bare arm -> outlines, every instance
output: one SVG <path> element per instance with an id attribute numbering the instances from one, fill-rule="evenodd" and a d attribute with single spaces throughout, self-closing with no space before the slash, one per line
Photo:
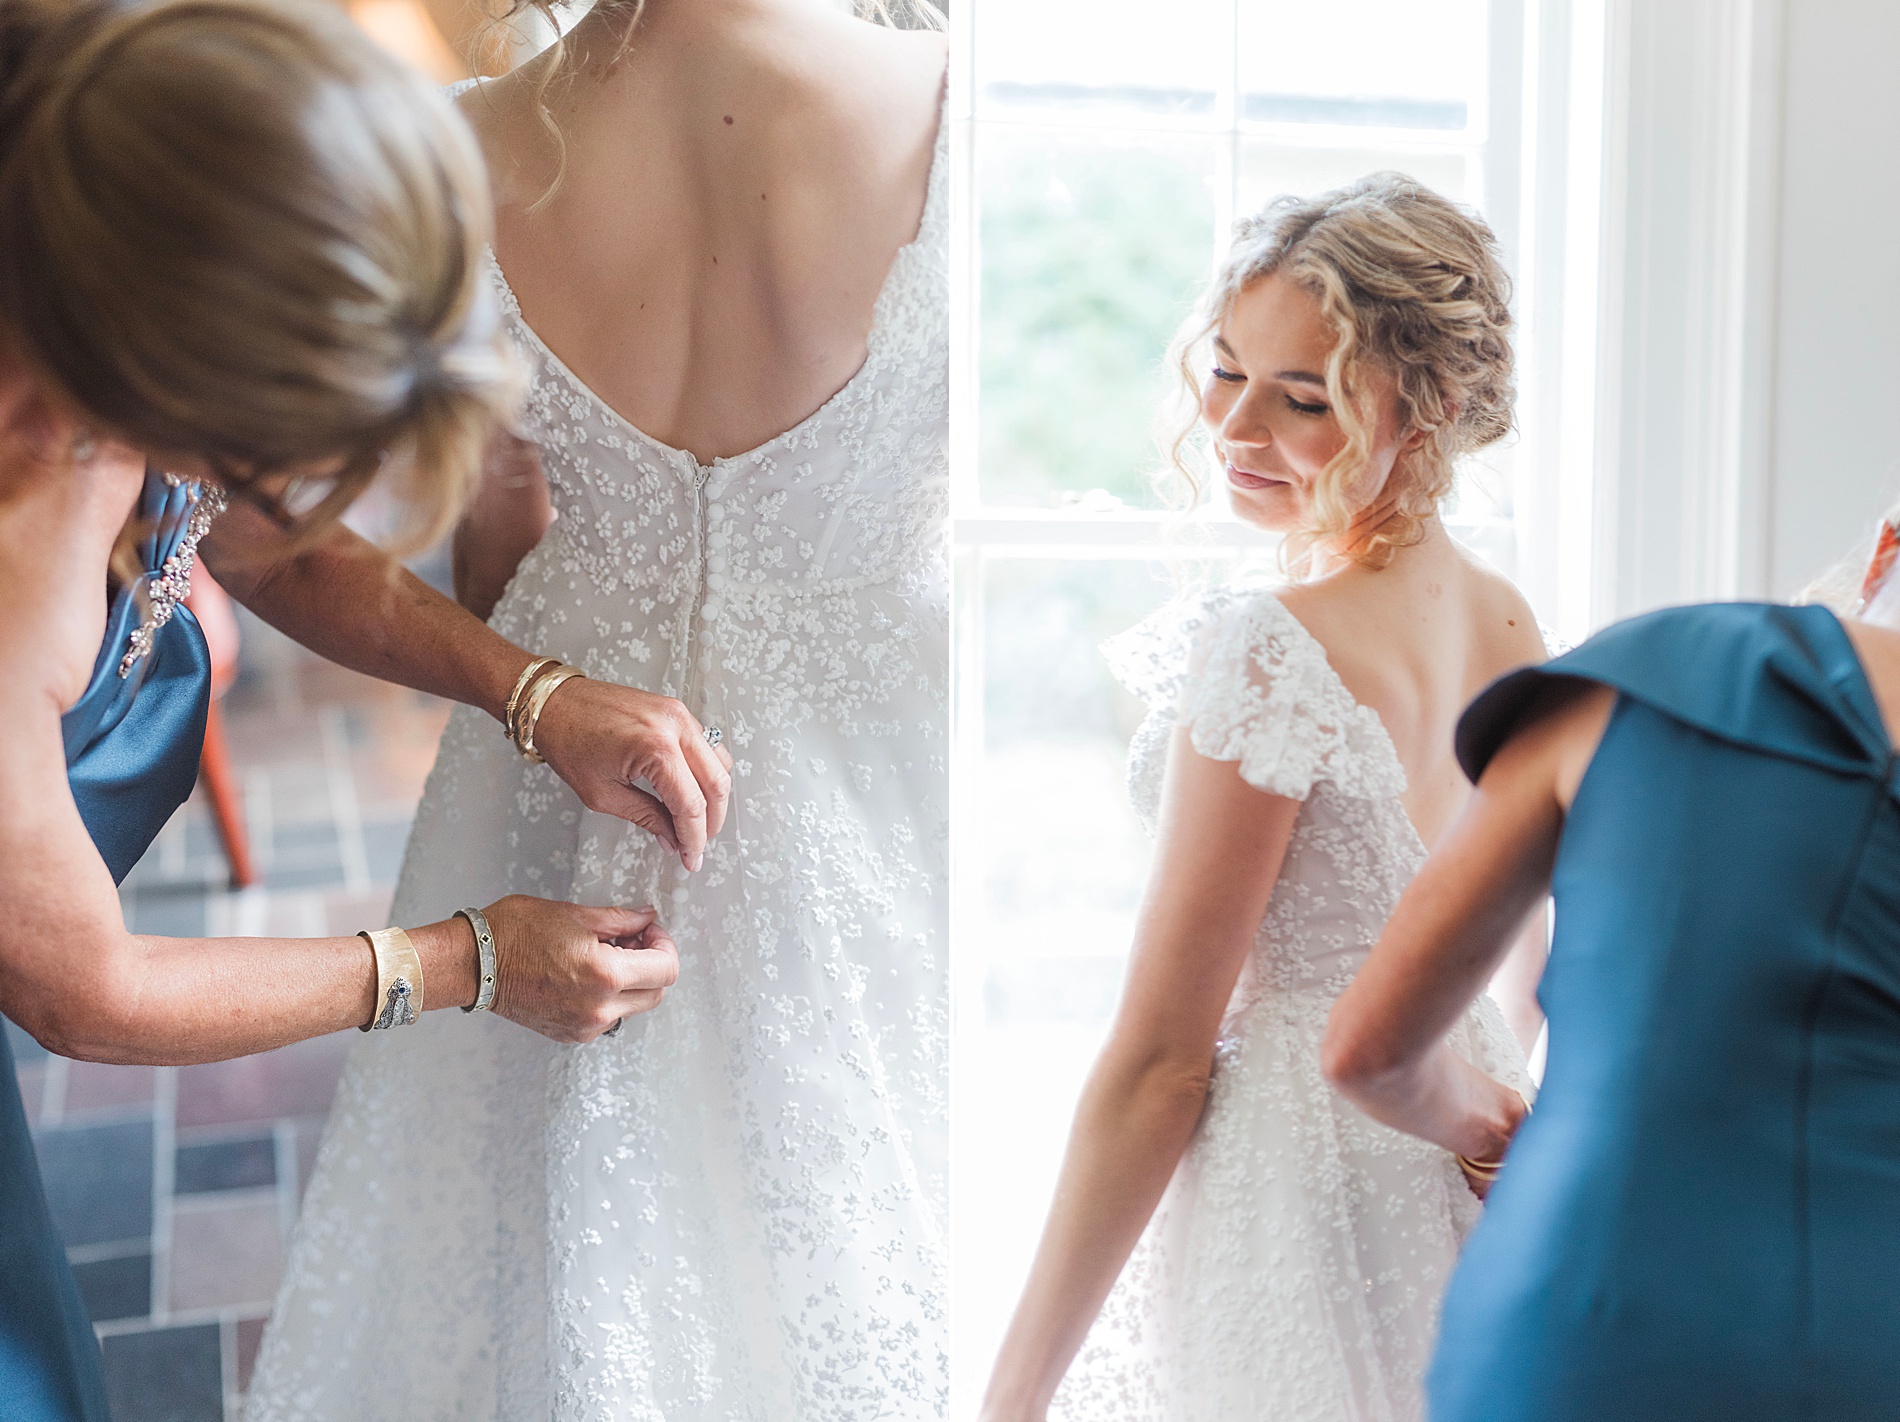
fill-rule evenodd
<path id="1" fill-rule="evenodd" d="M 78 816 L 64 779 L 55 711 L 48 707 L 0 752 L 0 899 L 8 908 L 0 933 L 0 1010 L 51 1050 L 73 1059 L 179 1065 L 244 1055 L 365 1023 L 373 1016 L 376 979 L 371 953 L 362 938 L 167 938 L 126 933 L 113 884 Z M 497 942 L 497 1012 L 561 1041 L 589 1041 L 619 1018 L 651 1009 L 677 975 L 677 953 L 649 910 L 591 908 L 511 897 L 487 908 Z M 422 962 L 425 1009 L 469 1005 L 476 998 L 476 952 L 468 926 L 454 919 L 408 930 Z"/>
<path id="2" fill-rule="evenodd" d="M 1082 1094 L 1047 1224 L 1022 1296 L 993 1369 L 983 1409 L 986 1422 L 1040 1418 L 1166 1188 L 1204 1110 L 1218 1028 L 1274 888 L 1300 806 L 1295 800 L 1264 794 L 1243 782 L 1234 764 L 1205 759 L 1177 732 L 1169 763 L 1155 869 L 1137 927 L 1128 980 L 1113 1029 Z"/>
<path id="3" fill-rule="evenodd" d="M 67 781 L 59 715 L 82 690 L 99 644 L 107 550 L 140 484 L 142 460 L 116 473 L 113 487 L 100 469 L 69 474 L 9 462 L 0 430 L 0 582 L 13 590 L 0 622 L 0 860 L 0 1010 L 57 1053 L 89 1060 L 176 1063 L 211 1060 L 265 1049 L 369 1021 L 376 984 L 372 953 L 360 937 L 249 939 L 164 938 L 127 933 L 114 884 L 81 819 Z M 622 1016 L 652 1007 L 677 972 L 677 954 L 647 910 L 597 909 L 511 897 L 489 907 L 497 942 L 497 1011 L 560 1040 L 587 1040 Z M 424 1008 L 466 1005 L 475 999 L 477 959 L 472 934 L 458 919 L 410 929 L 422 963 Z"/>
<path id="4" fill-rule="evenodd" d="M 535 445 L 501 429 L 492 436 L 485 458 L 482 485 L 457 528 L 453 539 L 453 577 L 456 600 L 483 622 L 489 618 L 524 557 L 540 543 L 555 515 Z"/>
<path id="5" fill-rule="evenodd" d="M 1565 813 L 1614 703 L 1614 694 L 1599 686 L 1561 688 L 1556 705 L 1518 732 L 1494 757 L 1462 815 L 1409 886 L 1363 968 L 1333 1009 L 1322 1051 L 1322 1069 L 1340 1090 L 1373 1118 L 1475 1159 L 1494 1159 L 1506 1148 L 1526 1109 L 1513 1091 L 1461 1060 L 1444 1041 L 1448 1032 L 1497 969 L 1529 915 L 1546 897 Z"/>
<path id="6" fill-rule="evenodd" d="M 1498 1003 L 1502 1014 L 1528 1059 L 1543 1028 L 1543 1012 L 1536 995 L 1548 954 L 1549 910 L 1547 902 L 1541 901 L 1534 906 L 1490 983 L 1489 990 Z"/>
<path id="7" fill-rule="evenodd" d="M 0 741 L 0 975 L 0 1009 L 55 1053 L 85 1060 L 174 1064 L 213 1060 L 259 1051 L 370 1021 L 376 985 L 372 954 L 362 938 L 167 938 L 127 933 L 113 882 L 83 825 L 66 780 L 57 701 L 18 657 L 17 629 L 0 629 L 0 712 L 11 730 Z M 497 946 L 496 1011 L 559 1041 L 589 1041 L 618 1019 L 654 1007 L 677 976 L 677 952 L 648 909 L 591 908 L 512 896 L 487 907 Z M 477 960 L 472 933 L 460 919 L 409 929 L 422 963 L 424 1009 L 468 1005 L 477 997 Z"/>
<path id="8" fill-rule="evenodd" d="M 273 625 L 326 658 L 370 675 L 478 707 L 500 721 L 508 695 L 532 656 L 400 567 L 383 551 L 343 526 L 331 527 L 312 545 L 294 552 L 288 535 L 257 510 L 239 501 L 218 520 L 200 548 L 207 565 L 230 594 Z M 697 870 L 707 841 L 723 824 L 730 787 L 730 754 L 706 744 L 698 721 L 675 699 L 595 680 L 568 681 L 545 705 L 536 735 L 537 748 L 589 808 L 626 819 L 653 833 Z"/>

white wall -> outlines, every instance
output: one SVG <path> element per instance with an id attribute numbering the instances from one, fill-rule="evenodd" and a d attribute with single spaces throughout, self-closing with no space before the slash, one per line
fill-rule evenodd
<path id="1" fill-rule="evenodd" d="M 1900 5 L 1891 0 L 1788 0 L 1782 27 L 1781 172 L 1776 260 L 1776 331 L 1772 367 L 1772 427 L 1766 534 L 1769 594 L 1786 597 L 1867 534 L 1874 520 L 1900 498 Z"/>
<path id="2" fill-rule="evenodd" d="M 1604 20 L 1601 216 L 1589 492 L 1589 540 L 1589 622 L 1593 624 L 1676 601 L 1790 596 L 1869 536 L 1875 518 L 1900 496 L 1900 169 L 1900 5 L 1893 0 L 1608 0 Z"/>

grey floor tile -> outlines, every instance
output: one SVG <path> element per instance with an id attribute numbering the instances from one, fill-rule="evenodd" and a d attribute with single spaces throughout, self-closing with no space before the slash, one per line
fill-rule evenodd
<path id="1" fill-rule="evenodd" d="M 370 722 L 357 708 L 343 707 L 338 718 L 344 746 L 350 750 L 373 745 L 374 739 Z"/>
<path id="2" fill-rule="evenodd" d="M 177 937 L 202 937 L 205 932 L 206 916 L 204 886 L 198 885 L 187 890 L 167 892 L 146 888 L 133 895 L 131 925 L 133 933 Z"/>
<path id="3" fill-rule="evenodd" d="M 173 1213 L 169 1306 L 178 1311 L 269 1305 L 280 1282 L 283 1260 L 280 1205 L 274 1192 L 181 1197 Z"/>
<path id="4" fill-rule="evenodd" d="M 129 1256 L 74 1264 L 73 1270 L 89 1316 L 95 1324 L 144 1317 L 151 1313 L 151 1257 L 148 1252 Z"/>
<path id="5" fill-rule="evenodd" d="M 16 1063 L 26 1065 L 41 1061 L 48 1056 L 47 1050 L 34 1039 L 10 1020 L 0 1018 L 0 1022 L 4 1022 L 5 1034 Z"/>
<path id="6" fill-rule="evenodd" d="M 362 833 L 368 870 L 372 881 L 378 883 L 393 883 L 399 876 L 411 826 L 408 820 L 396 822 L 366 823 L 362 828 Z"/>
<path id="7" fill-rule="evenodd" d="M 153 1179 L 153 1128 L 149 1120 L 129 1123 L 45 1130 L 38 1135 L 36 1145 L 52 1219 L 66 1245 L 73 1246 L 146 1238 L 152 1229 Z"/>
<path id="8" fill-rule="evenodd" d="M 176 1154 L 175 1191 L 180 1195 L 273 1185 L 276 1181 L 275 1143 L 270 1135 L 255 1138 L 180 1146 Z"/>
<path id="9" fill-rule="evenodd" d="M 274 856 L 289 859 L 314 860 L 327 858 L 334 859 L 338 853 L 338 836 L 334 824 L 326 821 L 315 823 L 276 824 L 273 831 L 272 848 Z"/>
<path id="10" fill-rule="evenodd" d="M 322 863 L 288 866 L 276 861 L 263 877 L 265 887 L 275 890 L 318 888 L 342 884 L 343 873 L 340 861 L 332 861 Z"/>
<path id="11" fill-rule="evenodd" d="M 239 1391 L 248 1391 L 266 1322 L 265 1318 L 238 1319 L 235 1326 L 236 1370 Z"/>
<path id="12" fill-rule="evenodd" d="M 219 1324 L 211 1324 L 116 1335 L 103 1340 L 107 1394 L 114 1422 L 223 1422 L 223 1374 Z"/>
<path id="13" fill-rule="evenodd" d="M 186 858 L 188 863 L 201 863 L 211 859 L 223 863 L 223 849 L 215 823 L 208 814 L 194 814 L 186 821 Z"/>

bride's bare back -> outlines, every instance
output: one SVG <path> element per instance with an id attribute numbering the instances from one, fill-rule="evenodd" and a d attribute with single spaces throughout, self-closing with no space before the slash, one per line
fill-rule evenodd
<path id="1" fill-rule="evenodd" d="M 1374 571 L 1355 565 L 1320 581 L 1288 588 L 1281 600 L 1327 650 L 1328 658 L 1356 700 L 1377 712 L 1391 737 L 1407 777 L 1405 808 L 1427 847 L 1433 845 L 1464 806 L 1471 789 L 1452 752 L 1457 719 L 1475 694 L 1502 673 L 1545 658 L 1541 636 L 1530 606 L 1511 583 L 1458 546 L 1441 525 L 1434 523 L 1422 543 L 1401 550 L 1386 568 Z"/>
<path id="2" fill-rule="evenodd" d="M 546 57 L 462 97 L 462 107 L 487 149 L 498 197 L 496 257 L 535 333 L 603 402 L 643 433 L 705 461 L 746 452 L 801 422 L 846 384 L 864 360 L 874 304 L 896 254 L 918 232 L 939 123 L 945 54 L 942 35 L 886 29 L 840 15 L 818 0 L 649 0 L 624 57 L 608 65 L 621 40 L 610 19 L 589 17 L 569 36 L 570 69 L 545 95 L 565 144 L 565 169 L 536 105 Z"/>

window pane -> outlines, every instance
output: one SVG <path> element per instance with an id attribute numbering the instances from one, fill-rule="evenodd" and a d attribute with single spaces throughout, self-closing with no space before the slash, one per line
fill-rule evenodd
<path id="1" fill-rule="evenodd" d="M 1487 0 L 1329 0 L 1325 5 L 1284 0 L 1239 0 L 1241 117 L 1250 122 L 1340 124 L 1446 131 L 1467 128 L 1485 84 Z"/>
<path id="2" fill-rule="evenodd" d="M 958 974 L 981 985 L 980 1011 L 960 1017 L 955 1055 L 955 1198 L 957 1395 L 970 1413 L 1034 1248 L 1081 1083 L 1116 1001 L 1149 850 L 1126 797 L 1123 768 L 1128 740 L 1146 709 L 1114 682 L 1097 647 L 1165 601 L 1173 589 L 1155 564 L 1131 560 L 997 560 L 984 567 L 981 588 L 985 730 L 977 805 L 960 823 L 962 872 L 980 877 L 974 912 L 959 921 Z"/>
<path id="3" fill-rule="evenodd" d="M 1010 0 L 982 6 L 974 21 L 974 66 L 979 105 L 984 109 L 1120 109 L 1133 115 L 1208 116 L 1215 110 L 1214 79 L 1232 48 L 1231 8 L 1224 0 L 1175 0 L 1163 6 L 1148 0 L 1099 0 L 1083 8 L 1067 0 Z"/>
<path id="4" fill-rule="evenodd" d="M 991 131 L 980 136 L 978 185 L 981 213 L 979 483 L 988 504 L 1049 506 L 1097 489 L 1132 505 L 1155 506 L 1150 479 L 1159 462 L 1154 436 L 1158 409 L 1172 387 L 1163 369 L 1167 344 L 1208 278 L 1214 242 L 1214 148 L 1200 139 L 1124 144 Z"/>
<path id="5" fill-rule="evenodd" d="M 1265 140 L 1247 140 L 1242 143 L 1237 175 L 1237 213 L 1254 213 L 1269 200 L 1284 193 L 1311 195 L 1342 185 L 1370 173 L 1390 169 L 1402 171 L 1454 201 L 1466 201 L 1468 157 L 1461 151 L 1428 152 L 1365 148 L 1295 148 Z"/>

